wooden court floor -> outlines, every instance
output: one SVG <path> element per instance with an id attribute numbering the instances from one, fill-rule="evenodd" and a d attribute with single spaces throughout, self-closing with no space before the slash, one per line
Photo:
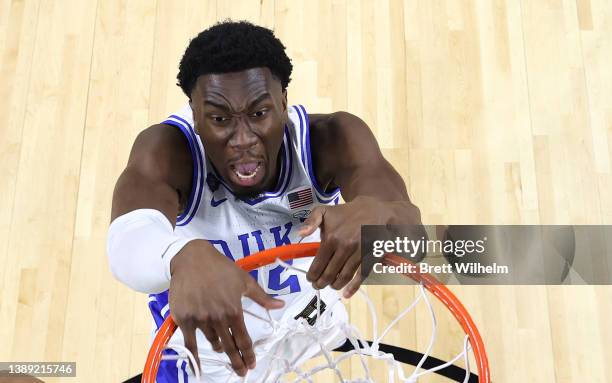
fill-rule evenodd
<path id="1" fill-rule="evenodd" d="M 309 111 L 324 112 L 347 110 L 363 118 L 374 131 L 385 154 L 401 174 L 428 224 L 612 224 L 612 70 L 612 3 L 604 0 L 513 0 L 297 1 L 35 0 L 0 0 L 0 361 L 77 361 L 78 378 L 48 380 L 70 382 L 117 382 L 141 370 L 152 329 L 144 297 L 113 280 L 106 263 L 105 244 L 113 185 L 124 165 L 135 134 L 179 108 L 186 101 L 175 83 L 178 62 L 190 36 L 224 18 L 245 19 L 273 28 L 286 46 L 295 68 L 289 90 L 290 103 L 303 103 Z M 454 288 L 476 319 L 487 345 L 494 382 L 610 382 L 612 355 L 612 289 L 607 286 L 553 287 L 539 286 L 473 287 Z M 372 295 L 382 309 L 401 303 L 413 292 L 387 286 Z M 419 319 L 405 327 L 403 336 L 419 338 Z M 357 322 L 364 306 L 351 305 L 351 313 Z M 442 348 L 454 334 L 440 334 Z"/>

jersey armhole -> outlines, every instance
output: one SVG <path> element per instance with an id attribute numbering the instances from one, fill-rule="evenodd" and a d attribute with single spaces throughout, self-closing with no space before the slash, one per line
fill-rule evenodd
<path id="1" fill-rule="evenodd" d="M 176 219 L 176 226 L 182 226 L 187 225 L 196 214 L 201 198 L 203 183 L 203 162 L 202 155 L 198 147 L 198 142 L 192 127 L 188 122 L 176 115 L 172 115 L 161 123 L 167 125 L 180 129 L 187 140 L 193 163 L 193 171 L 192 186 L 186 207 L 183 211 Z"/>
<path id="2" fill-rule="evenodd" d="M 302 161 L 314 188 L 316 197 L 319 202 L 325 204 L 333 203 L 337 204 L 339 200 L 340 189 L 337 187 L 330 191 L 324 190 L 317 180 L 312 162 L 311 148 L 310 143 L 310 124 L 308 115 L 303 105 L 295 105 L 293 107 L 298 114 L 300 121 L 299 138 L 301 150 Z"/>

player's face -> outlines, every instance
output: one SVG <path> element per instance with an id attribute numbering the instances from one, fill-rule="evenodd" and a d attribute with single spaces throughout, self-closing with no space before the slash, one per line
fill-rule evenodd
<path id="1" fill-rule="evenodd" d="M 207 156 L 222 177 L 238 196 L 253 197 L 275 186 L 279 167 L 279 154 L 284 134 L 284 126 L 287 121 L 287 106 L 286 97 L 279 80 L 274 78 L 268 68 L 255 68 L 240 72 L 220 74 L 209 74 L 200 76 L 192 93 L 191 104 L 197 131 L 202 140 Z"/>

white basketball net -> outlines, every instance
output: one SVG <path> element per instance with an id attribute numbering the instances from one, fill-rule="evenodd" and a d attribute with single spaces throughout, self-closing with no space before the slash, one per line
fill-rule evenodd
<path id="1" fill-rule="evenodd" d="M 378 335 L 378 322 L 373 303 L 365 291 L 358 291 L 367 304 L 372 323 L 373 340 L 370 346 L 358 329 L 349 323 L 342 323 L 342 332 L 355 349 L 336 356 L 332 355 L 333 350 L 324 344 L 322 335 L 329 332 L 331 326 L 337 327 L 338 323 L 325 319 L 334 304 L 342 304 L 339 299 L 330 303 L 327 310 L 321 313 L 320 291 L 316 290 L 317 302 L 316 314 L 318 318 L 313 326 L 303 318 L 287 323 L 276 321 L 269 315 L 265 318 L 245 310 L 245 313 L 269 324 L 273 330 L 272 334 L 253 343 L 257 360 L 264 355 L 271 356 L 276 363 L 274 367 L 282 366 L 280 378 L 276 378 L 274 382 L 313 382 L 313 376 L 319 372 L 328 369 L 333 371 L 341 383 L 374 383 L 369 366 L 369 358 L 385 363 L 388 371 L 387 382 L 403 382 L 412 383 L 424 375 L 433 373 L 454 364 L 458 360 L 463 359 L 466 373 L 463 382 L 468 382 L 470 375 L 469 356 L 470 344 L 468 334 L 464 337 L 462 351 L 449 361 L 430 369 L 422 369 L 423 364 L 429 356 L 435 342 L 437 324 L 436 317 L 425 287 L 420 283 L 419 288 L 420 293 L 411 304 L 407 307 Z M 395 360 L 393 354 L 379 350 L 379 346 L 392 327 L 417 306 L 422 300 L 430 313 L 432 331 L 427 349 L 411 374 L 407 376 L 402 363 Z M 307 334 L 312 338 L 313 344 L 318 344 L 324 362 L 306 370 L 301 368 L 300 355 L 293 356 L 291 361 L 276 351 L 297 334 Z M 200 382 L 200 372 L 190 351 L 182 345 L 168 345 L 166 349 L 173 349 L 178 355 L 163 355 L 162 360 L 188 359 L 194 367 L 194 376 Z M 346 379 L 338 366 L 352 357 L 358 357 L 363 370 L 363 376 L 356 379 Z M 227 381 L 235 381 L 239 379 L 243 382 L 269 382 L 271 370 L 261 379 L 249 379 L 250 369 L 246 376 L 240 379 L 235 373 Z M 228 370 L 233 371 L 230 364 L 226 360 L 203 357 L 201 361 L 225 366 Z M 305 274 L 307 272 L 277 259 L 276 264 Z M 271 350 L 263 350 L 264 346 L 274 338 L 276 343 Z M 280 335 L 281 341 L 277 339 Z"/>

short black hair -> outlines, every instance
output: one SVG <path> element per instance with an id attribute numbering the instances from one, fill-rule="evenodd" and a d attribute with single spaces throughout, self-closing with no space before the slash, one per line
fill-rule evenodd
<path id="1" fill-rule="evenodd" d="M 198 34 L 195 38 L 191 40 L 180 62 L 177 78 L 178 84 L 189 98 L 199 76 L 212 73 L 223 73 L 236 72 L 259 67 L 266 67 L 281 83 L 283 91 L 288 87 L 292 70 L 291 61 L 285 52 L 285 47 L 278 38 L 276 38 L 272 30 L 244 21 L 236 21 L 227 20 L 218 23 Z"/>

